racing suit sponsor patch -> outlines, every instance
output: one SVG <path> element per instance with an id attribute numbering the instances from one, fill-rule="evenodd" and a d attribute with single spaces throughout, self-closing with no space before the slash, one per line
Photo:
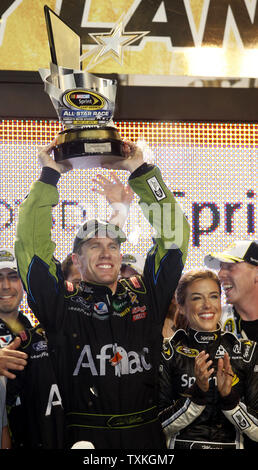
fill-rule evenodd
<path id="1" fill-rule="evenodd" d="M 99 354 L 93 355 L 90 345 L 85 345 L 81 352 L 72 376 L 77 376 L 83 368 L 90 369 L 91 374 L 94 376 L 105 376 L 107 372 L 107 364 L 112 365 L 114 368 L 116 376 L 126 375 L 145 372 L 143 370 L 149 370 L 153 367 L 148 361 L 149 350 L 148 347 L 143 347 L 141 352 L 131 351 L 133 350 L 127 352 L 124 348 L 115 344 L 109 344 L 102 346 Z"/>
<path id="2" fill-rule="evenodd" d="M 121 318 L 125 317 L 130 311 L 131 309 L 131 307 L 129 306 L 127 307 L 122 311 L 120 313 L 118 312 L 113 312 L 113 316 L 117 316 Z"/>
<path id="3" fill-rule="evenodd" d="M 99 314 L 104 314 L 108 312 L 108 308 L 106 304 L 103 302 L 99 302 L 95 303 L 94 307 L 94 311 Z"/>
<path id="4" fill-rule="evenodd" d="M 226 352 L 226 351 L 222 345 L 220 345 L 217 350 L 215 355 L 215 359 L 222 358 L 223 358 Z"/>
<path id="5" fill-rule="evenodd" d="M 232 379 L 232 387 L 236 385 L 239 381 L 239 379 L 237 375 L 235 373 Z"/>
<path id="6" fill-rule="evenodd" d="M 106 303 L 102 302 L 98 302 L 94 304 L 94 310 L 93 317 L 98 318 L 102 320 L 107 319 L 109 315 L 108 316 L 109 312 L 108 307 Z"/>
<path id="7" fill-rule="evenodd" d="M 127 279 L 125 278 L 120 280 L 120 282 L 126 289 L 130 297 L 133 293 L 134 292 L 138 294 L 146 294 L 147 292 L 146 287 L 141 276 L 140 275 L 136 275 Z M 138 302 L 137 297 L 136 299 L 134 299 L 137 304 Z M 130 290 L 128 292 L 128 286 Z"/>
<path id="8" fill-rule="evenodd" d="M 158 181 L 156 177 L 154 176 L 146 180 L 149 186 L 157 201 L 159 201 L 167 197 L 166 196 L 166 195 Z"/>
<path id="9" fill-rule="evenodd" d="M 115 311 L 118 312 L 122 312 L 122 311 L 126 306 L 128 302 L 126 301 L 128 300 L 122 300 L 124 299 L 120 300 L 114 299 L 112 303 L 112 305 Z"/>
<path id="10" fill-rule="evenodd" d="M 162 346 L 162 354 L 165 360 L 169 360 L 172 356 L 173 358 L 174 351 L 169 342 L 164 342 Z"/>
<path id="11" fill-rule="evenodd" d="M 0 337 L 0 348 L 6 347 L 12 340 L 12 335 L 5 335 Z"/>
<path id="12" fill-rule="evenodd" d="M 42 351 L 46 351 L 47 349 L 47 343 L 44 341 L 40 341 L 38 342 L 33 344 L 32 346 L 34 350 L 38 352 Z"/>
<path id="13" fill-rule="evenodd" d="M 131 304 L 135 304 L 134 303 L 138 304 L 139 302 L 137 298 L 137 296 L 134 292 L 130 291 L 128 293 L 130 297 L 130 300 Z"/>
<path id="14" fill-rule="evenodd" d="M 233 350 L 234 354 L 239 355 L 237 356 L 241 355 L 241 348 L 239 344 L 235 344 L 233 348 Z"/>
<path id="15" fill-rule="evenodd" d="M 244 362 L 250 362 L 253 355 L 253 353 L 255 349 L 256 343 L 253 343 L 255 342 L 248 340 L 246 340 L 242 342 L 243 348 L 243 358 Z"/>
<path id="16" fill-rule="evenodd" d="M 134 276 L 130 278 L 130 280 L 134 287 L 137 289 L 141 288 L 141 285 L 139 281 L 136 276 Z"/>
<path id="17" fill-rule="evenodd" d="M 219 337 L 218 336 L 216 333 L 211 332 L 207 332 L 197 331 L 194 336 L 195 340 L 199 343 L 207 343 L 211 341 L 217 341 L 215 340 Z"/>
<path id="18" fill-rule="evenodd" d="M 24 343 L 26 341 L 28 340 L 28 336 L 25 330 L 24 330 L 20 332 L 19 331 L 19 335 Z"/>
<path id="19" fill-rule="evenodd" d="M 40 335 L 45 338 L 46 338 L 46 334 L 45 330 L 41 327 L 37 327 L 35 331 L 36 331 L 36 333 Z"/>
<path id="20" fill-rule="evenodd" d="M 65 285 L 68 292 L 72 292 L 74 291 L 74 287 L 72 283 L 73 282 L 67 281 L 65 281 Z"/>
<path id="21" fill-rule="evenodd" d="M 241 431 L 245 430 L 250 427 L 250 423 L 249 423 L 244 415 L 239 408 L 232 416 L 236 424 Z"/>
<path id="22" fill-rule="evenodd" d="M 181 354 L 190 357 L 196 357 L 199 353 L 200 352 L 196 349 L 192 349 L 182 345 L 176 348 L 176 351 Z"/>
<path id="23" fill-rule="evenodd" d="M 235 323 L 233 319 L 231 318 L 230 318 L 226 320 L 222 328 L 223 328 L 224 331 L 227 331 L 233 333 L 235 330 Z"/>
<path id="24" fill-rule="evenodd" d="M 133 308 L 131 313 L 132 313 L 133 322 L 144 318 L 147 316 L 146 305 L 143 306 L 142 307 L 138 306 Z"/>

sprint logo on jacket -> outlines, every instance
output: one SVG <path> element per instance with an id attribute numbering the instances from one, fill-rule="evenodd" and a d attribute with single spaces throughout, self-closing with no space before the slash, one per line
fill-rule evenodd
<path id="1" fill-rule="evenodd" d="M 93 357 L 90 345 L 85 345 L 81 352 L 81 353 L 73 373 L 74 377 L 80 374 L 81 368 L 88 368 L 93 376 L 105 376 L 107 371 L 107 367 L 113 368 L 115 376 L 134 374 L 138 372 L 141 373 L 145 370 L 149 370 L 153 367 L 148 361 L 149 348 L 144 347 L 141 352 L 131 351 L 127 352 L 124 348 L 115 344 L 109 344 L 102 346 L 100 353 Z"/>

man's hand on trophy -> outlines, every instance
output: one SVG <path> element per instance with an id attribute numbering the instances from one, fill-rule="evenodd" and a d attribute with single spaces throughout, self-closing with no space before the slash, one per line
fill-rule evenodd
<path id="1" fill-rule="evenodd" d="M 107 162 L 104 162 L 102 165 L 103 168 L 123 170 L 127 170 L 131 173 L 144 163 L 143 154 L 142 150 L 134 143 L 130 141 L 124 141 L 122 144 L 122 154 L 124 158 L 116 160 L 117 159 L 113 158 Z"/>
<path id="2" fill-rule="evenodd" d="M 56 145 L 56 139 L 54 139 L 51 143 L 45 146 L 41 147 L 38 148 L 38 158 L 39 162 L 42 167 L 49 167 L 54 169 L 60 173 L 64 173 L 72 169 L 72 167 L 66 166 L 60 163 L 55 162 L 51 156 L 50 155 Z"/>

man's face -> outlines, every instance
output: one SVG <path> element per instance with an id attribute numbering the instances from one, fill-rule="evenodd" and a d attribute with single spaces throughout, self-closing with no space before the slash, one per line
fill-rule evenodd
<path id="1" fill-rule="evenodd" d="M 81 248 L 81 254 L 73 253 L 73 261 L 75 265 L 79 270 L 84 281 L 92 282 L 98 284 L 109 286 L 113 292 L 115 291 L 121 264 L 122 255 L 120 253 L 120 246 L 117 241 L 107 237 L 98 237 L 96 236 L 84 243 Z"/>
<path id="2" fill-rule="evenodd" d="M 234 305 L 238 305 L 244 300 L 246 301 L 249 295 L 253 292 L 257 285 L 257 268 L 249 263 L 244 262 L 234 263 L 226 263 L 222 262 L 220 265 L 220 269 L 218 273 L 219 278 L 226 296 L 227 302 Z"/>
<path id="3" fill-rule="evenodd" d="M 14 313 L 18 312 L 18 309 L 23 297 L 23 290 L 22 283 L 16 271 L 9 268 L 5 268 L 0 270 L 0 315 L 4 319 L 5 315 Z"/>

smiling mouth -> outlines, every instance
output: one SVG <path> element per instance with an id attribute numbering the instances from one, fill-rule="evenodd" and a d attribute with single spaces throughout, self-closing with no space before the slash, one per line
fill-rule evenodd
<path id="1" fill-rule="evenodd" d="M 233 285 L 229 284 L 223 284 L 223 289 L 226 295 L 230 292 L 233 287 Z"/>
<path id="2" fill-rule="evenodd" d="M 111 269 L 112 267 L 112 265 L 106 264 L 100 264 L 102 265 L 97 265 L 97 268 L 106 269 Z"/>
<path id="3" fill-rule="evenodd" d="M 210 313 L 205 313 L 199 314 L 199 317 L 202 319 L 208 320 L 213 319 L 214 315 L 214 313 L 208 312 Z"/>
<path id="4" fill-rule="evenodd" d="M 14 296 L 8 295 L 10 296 L 0 296 L 0 300 L 8 300 L 12 298 Z"/>

